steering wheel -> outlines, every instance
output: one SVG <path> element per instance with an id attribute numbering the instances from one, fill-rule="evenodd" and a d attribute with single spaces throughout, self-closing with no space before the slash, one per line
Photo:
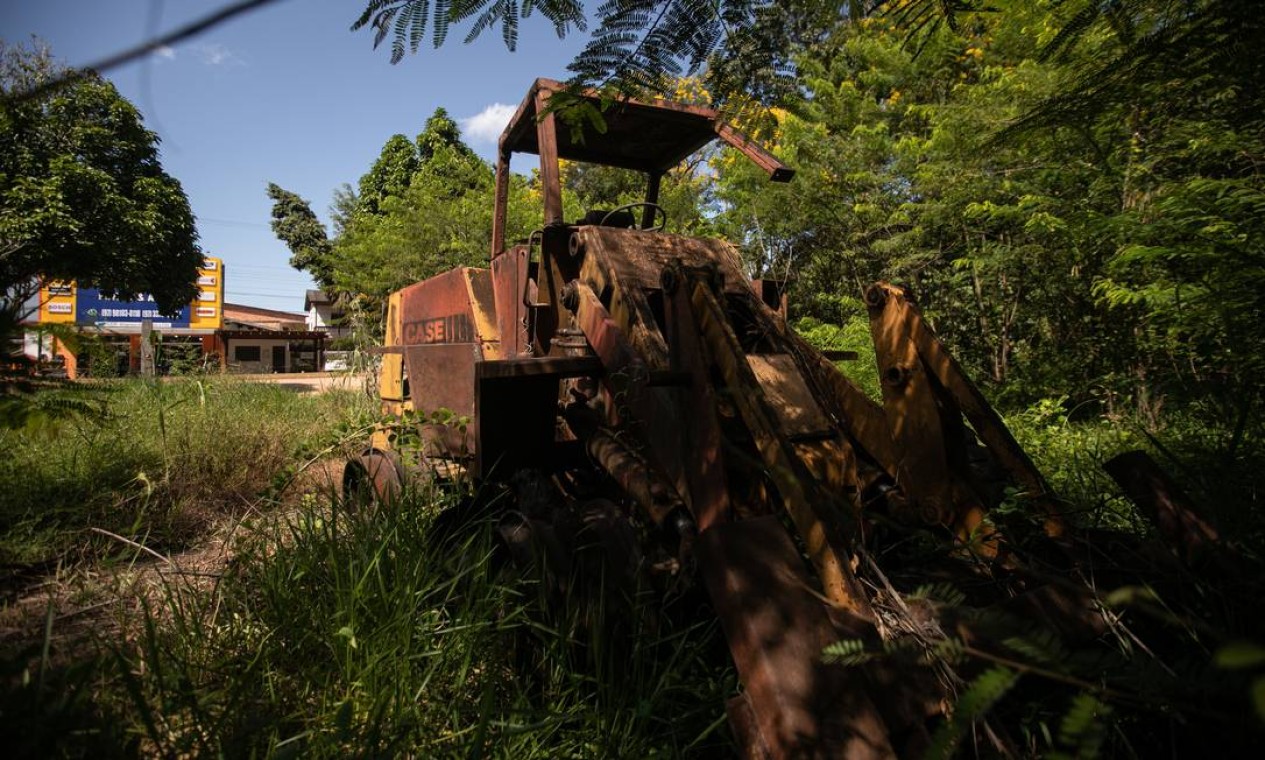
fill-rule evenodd
<path id="1" fill-rule="evenodd" d="M 668 218 L 666 211 L 661 206 L 656 203 L 646 202 L 635 202 L 620 206 L 607 213 L 602 222 L 603 225 L 613 216 L 618 213 L 635 209 L 643 209 L 648 208 L 654 210 L 661 219 L 659 224 L 646 227 L 639 226 L 636 222 L 636 215 L 634 215 L 634 228 L 645 231 L 660 231 L 664 230 L 667 224 Z"/>

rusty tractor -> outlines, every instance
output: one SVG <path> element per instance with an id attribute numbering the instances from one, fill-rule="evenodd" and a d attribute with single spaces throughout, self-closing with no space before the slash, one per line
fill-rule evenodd
<path id="1" fill-rule="evenodd" d="M 1040 510 L 1046 534 L 1059 537 L 1065 524 L 1044 479 L 902 289 L 880 282 L 865 292 L 881 379 L 882 403 L 869 399 L 834 363 L 788 328 L 781 283 L 748 279 L 735 249 L 723 241 L 669 234 L 657 199 L 664 173 L 717 138 L 755 163 L 775 182 L 788 182 L 794 172 L 706 108 L 661 101 L 619 100 L 606 111 L 607 130 L 578 139 L 549 106 L 563 84 L 537 79 L 500 138 L 490 265 L 458 268 L 390 295 L 379 389 L 385 411 L 417 420 L 418 453 L 401 453 L 384 429 L 346 470 L 347 487 L 367 486 L 386 500 L 416 471 L 483 481 L 530 483 L 592 510 L 604 521 L 637 521 L 661 548 L 624 550 L 624 559 L 670 573 L 693 568 L 720 619 L 743 689 L 726 707 L 738 743 L 750 757 L 894 757 L 925 744 L 927 718 L 942 709 L 939 697 L 905 685 L 901 673 L 863 673 L 822 662 L 822 648 L 843 636 L 871 636 L 876 614 L 860 551 L 880 523 L 918 526 L 959 551 L 1018 573 L 1018 562 L 988 515 L 1010 488 Z M 563 220 L 559 159 L 637 170 L 647 178 L 645 201 L 631 206 L 589 213 L 575 224 Z M 511 154 L 538 154 L 545 221 L 527 242 L 507 245 L 505 225 Z M 500 531 L 511 543 L 549 529 L 545 519 L 524 507 L 508 510 Z M 1074 594 L 1058 584 L 1030 584 L 1030 601 L 1047 615 Z"/>

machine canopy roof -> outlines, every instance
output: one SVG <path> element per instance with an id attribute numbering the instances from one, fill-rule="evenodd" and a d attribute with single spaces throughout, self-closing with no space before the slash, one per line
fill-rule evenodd
<path id="1" fill-rule="evenodd" d="M 714 139 L 720 138 L 741 150 L 767 170 L 774 181 L 788 181 L 793 172 L 724 122 L 713 109 L 658 100 L 649 103 L 623 98 L 612 103 L 603 113 L 607 129 L 602 133 L 585 123 L 582 140 L 578 139 L 569 125 L 559 123 L 557 131 L 558 158 L 662 174 Z M 562 83 L 538 78 L 502 134 L 500 145 L 502 156 L 514 152 L 540 154 L 537 125 L 538 91 L 560 92 L 566 89 Z M 600 104 L 600 96 L 593 92 L 585 92 L 580 96 L 596 104 Z"/>

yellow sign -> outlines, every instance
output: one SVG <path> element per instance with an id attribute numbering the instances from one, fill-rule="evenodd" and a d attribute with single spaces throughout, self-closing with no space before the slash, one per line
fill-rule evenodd
<path id="1" fill-rule="evenodd" d="M 190 308 L 189 327 L 195 329 L 219 329 L 223 326 L 224 270 L 222 259 L 207 257 L 198 272 L 197 283 L 199 292 Z"/>
<path id="2" fill-rule="evenodd" d="M 45 324 L 73 324 L 76 318 L 75 303 L 75 286 L 73 282 L 50 281 L 43 284 L 40 291 L 39 322 Z"/>

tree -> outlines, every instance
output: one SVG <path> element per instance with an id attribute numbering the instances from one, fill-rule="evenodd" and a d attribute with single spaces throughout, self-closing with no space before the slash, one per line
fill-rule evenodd
<path id="1" fill-rule="evenodd" d="M 79 281 L 125 298 L 149 292 L 162 310 L 173 312 L 196 297 L 195 274 L 202 260 L 193 216 L 180 183 L 163 171 L 158 156 L 158 136 L 144 127 L 141 114 L 108 83 L 93 73 L 33 99 L 11 100 L 8 95 L 29 90 L 65 71 L 42 45 L 14 46 L 0 42 L 0 92 L 6 97 L 0 107 L 0 287 L 11 304 L 21 303 L 38 277 Z"/>
<path id="2" fill-rule="evenodd" d="M 334 278 L 337 289 L 383 299 L 391 291 L 461 265 L 479 265 L 486 261 L 491 243 L 494 181 L 492 167 L 476 156 L 460 139 L 459 131 L 441 108 L 430 118 L 415 142 L 419 147 L 419 166 L 404 191 L 382 198 L 377 213 L 357 212 L 335 242 L 336 256 Z M 526 179 L 516 175 L 511 177 L 508 218 L 511 239 L 539 223 L 539 203 L 533 203 Z"/>
<path id="3" fill-rule="evenodd" d="M 290 266 L 310 273 L 322 289 L 330 289 L 333 284 L 333 247 L 324 226 L 311 209 L 309 202 L 298 195 L 270 182 L 266 192 L 273 203 L 271 227 L 274 233 L 291 250 Z"/>
<path id="4" fill-rule="evenodd" d="M 378 158 L 368 172 L 360 178 L 359 185 L 357 213 L 375 214 L 380 212 L 382 203 L 387 197 L 400 195 L 408 186 L 414 173 L 419 167 L 418 152 L 412 141 L 402 134 L 397 134 L 390 137 L 384 145 Z"/>
<path id="5" fill-rule="evenodd" d="M 270 183 L 268 192 L 273 204 L 273 230 L 292 251 L 291 265 L 311 273 L 322 287 L 348 303 L 363 303 L 365 313 L 377 313 L 373 305 L 395 290 L 460 265 L 477 265 L 486 260 L 490 246 L 494 183 L 492 168 L 462 142 L 459 128 L 442 107 L 428 119 L 422 132 L 413 141 L 402 135 L 389 137 L 376 161 L 358 182 L 358 192 L 345 185 L 336 191 L 332 213 L 335 230 L 332 239 L 305 199 Z M 533 204 L 527 180 L 517 175 L 510 178 L 509 228 L 511 239 L 539 223 L 539 203 Z"/>
<path id="6" fill-rule="evenodd" d="M 740 161 L 718 162 L 723 231 L 743 244 L 754 269 L 794 278 L 798 313 L 838 323 L 865 317 L 853 297 L 878 277 L 906 282 L 975 376 L 992 380 L 994 392 L 1022 401 L 1054 395 L 1154 412 L 1161 399 L 1231 398 L 1237 420 L 1259 407 L 1265 324 L 1263 219 L 1265 126 L 1255 72 L 1261 56 L 1236 68 L 1209 64 L 1212 29 L 1231 51 L 1227 24 L 1209 22 L 1208 10 L 1225 2 L 1196 3 L 1189 18 L 1164 17 L 1167 37 L 1204 56 L 1184 67 L 1167 55 L 1138 50 L 1134 39 L 1099 28 L 1053 57 L 1049 45 L 1068 26 L 1067 9 L 998 1 L 995 13 L 959 16 L 957 29 L 944 25 L 909 45 L 910 28 L 895 16 L 841 26 L 798 59 L 803 97 L 789 103 L 778 134 L 780 156 L 800 172 L 791 185 L 771 187 Z M 1102 60 L 1150 62 L 1119 77 L 1103 69 Z M 1083 97 L 1096 76 L 1112 77 L 1113 88 L 1095 99 Z M 1238 41 L 1258 38 L 1261 22 L 1239 18 Z M 1196 25 L 1188 36 L 1172 31 L 1188 22 Z M 1164 5 L 1138 1 L 1130 9 Z"/>
<path id="7" fill-rule="evenodd" d="M 417 154 L 421 165 L 431 162 L 437 152 L 446 148 L 454 151 L 463 158 L 474 158 L 475 154 L 461 139 L 460 130 L 456 122 L 451 119 L 446 109 L 439 107 L 428 119 L 421 133 L 416 137 Z"/>

